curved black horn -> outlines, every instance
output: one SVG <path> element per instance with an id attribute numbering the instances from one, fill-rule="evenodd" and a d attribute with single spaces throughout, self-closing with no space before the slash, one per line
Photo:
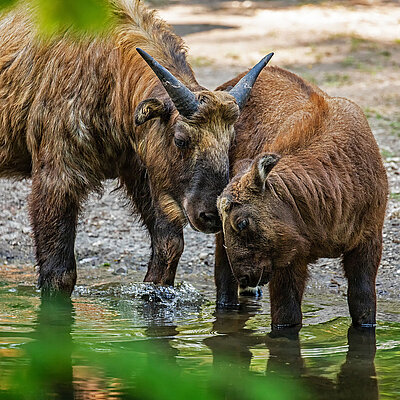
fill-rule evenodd
<path id="1" fill-rule="evenodd" d="M 166 69 L 162 66 L 151 56 L 140 48 L 135 48 L 138 52 L 158 77 L 180 114 L 185 117 L 189 117 L 197 111 L 199 104 L 193 92 L 192 92 Z"/>
<path id="2" fill-rule="evenodd" d="M 273 51 L 266 56 L 247 73 L 229 92 L 233 96 L 234 96 L 237 102 L 240 109 L 243 109 L 250 95 L 251 90 L 258 76 L 262 70 L 268 63 L 274 54 Z"/>

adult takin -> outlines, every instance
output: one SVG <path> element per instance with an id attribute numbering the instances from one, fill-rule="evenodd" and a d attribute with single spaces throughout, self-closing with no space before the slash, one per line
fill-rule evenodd
<path id="1" fill-rule="evenodd" d="M 217 201 L 223 225 L 223 233 L 217 236 L 216 267 L 217 302 L 219 306 L 230 306 L 238 303 L 238 287 L 255 287 L 269 282 L 272 328 L 302 325 L 301 303 L 308 272 L 306 266 L 321 257 L 333 258 L 341 257 L 345 275 L 348 281 L 348 303 L 353 325 L 366 327 L 375 325 L 376 311 L 375 281 L 382 251 L 382 230 L 388 194 L 388 186 L 386 174 L 377 144 L 364 115 L 358 106 L 347 99 L 331 97 L 288 71 L 273 66 L 263 71 L 254 87 L 250 98 L 236 126 L 236 141 L 231 154 L 233 178 Z M 237 78 L 221 88 L 235 84 Z"/>
<path id="2" fill-rule="evenodd" d="M 32 16 L 36 11 L 24 4 L 2 17 L 0 31 L 0 177 L 33 178 L 29 207 L 39 269 L 39 284 L 43 294 L 72 293 L 76 280 L 76 265 L 74 247 L 77 219 L 82 203 L 91 191 L 101 191 L 103 180 L 118 178 L 150 234 L 152 251 L 145 280 L 166 285 L 173 284 L 178 261 L 183 250 L 183 227 L 188 220 L 195 229 L 208 233 L 214 233 L 221 229 L 216 204 L 217 197 L 228 182 L 228 150 L 234 135 L 234 125 L 256 78 L 271 56 L 266 57 L 250 71 L 248 75 L 229 92 L 208 91 L 199 85 L 188 62 L 183 41 L 171 31 L 170 27 L 136 0 L 116 0 L 111 2 L 115 20 L 107 35 L 94 37 L 87 34 L 78 37 L 68 31 L 51 37 L 43 37 L 36 32 Z M 148 53 L 152 54 L 164 67 L 154 60 Z"/>

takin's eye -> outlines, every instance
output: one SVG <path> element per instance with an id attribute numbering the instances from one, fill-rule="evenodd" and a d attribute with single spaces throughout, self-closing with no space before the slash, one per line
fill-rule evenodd
<path id="1" fill-rule="evenodd" d="M 179 148 L 182 149 L 187 147 L 188 145 L 188 140 L 182 139 L 184 138 L 175 137 L 174 140 L 175 145 Z"/>
<path id="2" fill-rule="evenodd" d="M 239 220 L 236 225 L 238 230 L 241 231 L 242 231 L 246 228 L 247 228 L 249 224 L 249 220 L 247 219 L 241 219 L 243 220 Z"/>

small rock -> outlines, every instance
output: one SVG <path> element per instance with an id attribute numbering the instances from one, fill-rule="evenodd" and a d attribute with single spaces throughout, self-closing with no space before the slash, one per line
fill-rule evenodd
<path id="1" fill-rule="evenodd" d="M 204 252 L 201 252 L 199 256 L 200 260 L 203 260 L 207 258 L 208 257 L 208 253 Z"/>
<path id="2" fill-rule="evenodd" d="M 127 268 L 123 266 L 121 267 L 119 267 L 118 270 L 117 268 L 115 272 L 117 273 L 115 274 L 126 274 L 127 272 Z"/>
<path id="3" fill-rule="evenodd" d="M 88 258 L 84 258 L 78 262 L 80 263 L 78 264 L 82 264 L 91 263 L 91 262 L 96 260 L 98 258 L 96 257 L 90 257 Z"/>

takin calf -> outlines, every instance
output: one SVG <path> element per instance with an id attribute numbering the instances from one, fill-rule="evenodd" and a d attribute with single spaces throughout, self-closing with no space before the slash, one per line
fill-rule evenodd
<path id="1" fill-rule="evenodd" d="M 223 225 L 223 234 L 217 235 L 216 264 L 217 305 L 232 306 L 238 303 L 238 288 L 255 287 L 269 282 L 272 328 L 302 325 L 301 303 L 307 276 L 307 266 L 321 257 L 335 258 L 342 257 L 343 266 L 348 283 L 348 304 L 354 326 L 374 326 L 376 313 L 375 281 L 382 250 L 382 230 L 388 193 L 387 178 L 378 147 L 364 115 L 357 105 L 345 98 L 333 98 L 291 73 L 279 68 L 271 67 L 263 71 L 254 87 L 251 97 L 236 127 L 236 144 L 231 151 L 233 178 L 217 201 Z M 223 89 L 235 83 L 237 78 L 219 89 Z"/>
<path id="2" fill-rule="evenodd" d="M 0 34 L 0 178 L 32 178 L 32 192 L 29 205 L 39 268 L 39 284 L 44 294 L 71 293 L 77 280 L 74 247 L 77 219 L 82 204 L 91 191 L 101 191 L 104 179 L 118 179 L 150 234 L 152 251 L 145 280 L 164 285 L 173 284 L 178 261 L 183 250 L 183 228 L 187 221 L 197 230 L 207 233 L 219 232 L 221 225 L 216 206 L 217 197 L 228 182 L 229 164 L 228 153 L 234 134 L 234 125 L 256 78 L 271 56 L 267 56 L 240 82 L 229 92 L 208 91 L 199 85 L 188 62 L 183 41 L 171 31 L 170 27 L 135 0 L 109 0 L 116 16 L 115 23 L 106 36 L 97 37 L 82 35 L 78 38 L 69 32 L 47 38 L 38 35 L 33 24 L 35 10 L 23 3 L 15 10 L 2 16 Z M 141 47 L 159 60 L 163 67 L 145 52 L 136 47 Z"/>

